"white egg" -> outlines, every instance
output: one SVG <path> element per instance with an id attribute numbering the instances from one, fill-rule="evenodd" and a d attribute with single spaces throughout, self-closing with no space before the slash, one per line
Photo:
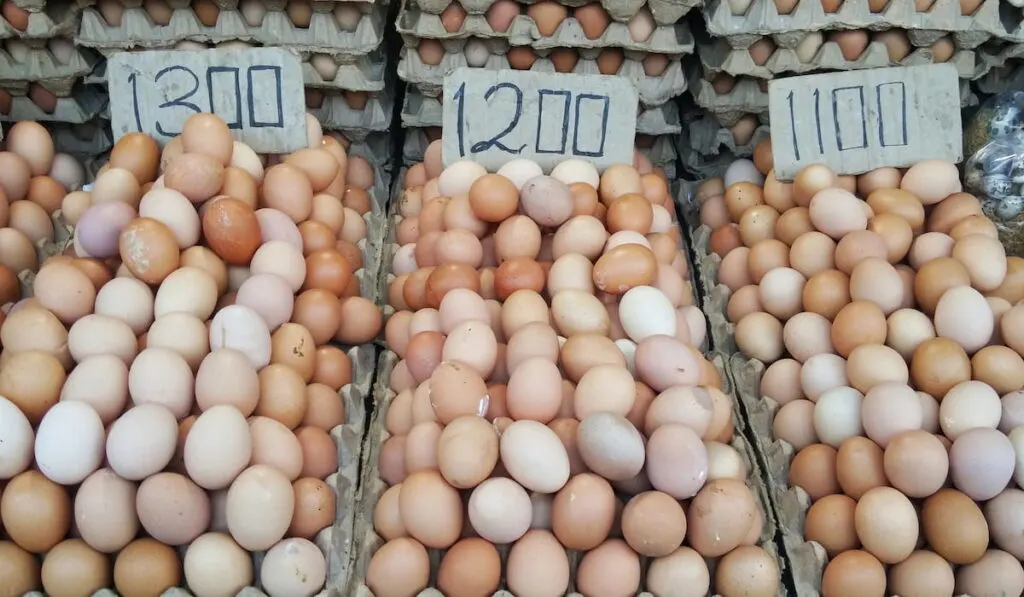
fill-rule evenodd
<path id="1" fill-rule="evenodd" d="M 219 311 L 214 317 L 210 327 L 210 345 L 211 351 L 223 348 L 233 348 L 245 354 L 257 370 L 269 364 L 271 353 L 271 337 L 267 324 L 257 312 L 250 308 L 239 305 L 231 305 Z"/>
<path id="2" fill-rule="evenodd" d="M 765 178 L 757 169 L 752 160 L 746 159 L 737 159 L 730 164 L 724 175 L 724 186 L 727 188 L 738 182 L 749 182 L 759 186 L 763 186 Z"/>
<path id="3" fill-rule="evenodd" d="M 670 300 L 661 290 L 650 286 L 639 286 L 631 289 L 622 296 L 619 307 L 619 316 L 622 327 L 631 340 L 638 343 L 650 336 L 657 335 L 676 336 L 676 312 Z"/>
<path id="4" fill-rule="evenodd" d="M 845 440 L 854 437 L 861 436 L 863 432 L 861 417 L 861 403 L 864 395 L 856 389 L 846 386 L 841 386 L 826 391 L 818 399 L 813 410 L 813 423 L 816 434 L 821 442 L 836 448 Z"/>
<path id="5" fill-rule="evenodd" d="M 105 432 L 103 424 L 98 415 L 87 403 L 76 401 L 56 403 L 45 415 L 39 425 L 36 436 L 34 453 L 36 463 L 41 473 L 56 483 L 69 486 L 80 483 L 99 467 L 103 462 Z"/>
<path id="6" fill-rule="evenodd" d="M 591 163 L 581 159 L 575 158 L 571 158 L 561 162 L 552 169 L 550 176 L 568 185 L 579 182 L 583 182 L 589 184 L 597 189 L 600 183 L 600 175 L 598 171 Z"/>
<path id="7" fill-rule="evenodd" d="M 1024 426 L 1014 428 L 1008 435 L 1008 438 L 1012 444 L 1015 456 L 1015 460 L 1014 479 L 1018 487 L 1024 487 Z"/>
<path id="8" fill-rule="evenodd" d="M 0 480 L 11 478 L 27 469 L 31 463 L 33 454 L 34 434 L 31 424 L 19 408 L 7 399 L 0 395 Z"/>
<path id="9" fill-rule="evenodd" d="M 124 479 L 132 481 L 140 481 L 163 470 L 174 456 L 178 438 L 178 425 L 174 414 L 163 405 L 152 403 L 138 405 L 124 413 L 111 427 L 106 442 L 106 455 L 111 469 Z"/>
<path id="10" fill-rule="evenodd" d="M 531 160 L 523 158 L 516 158 L 504 164 L 496 173 L 501 175 L 513 182 L 517 188 L 521 190 L 525 182 L 536 176 L 543 175 L 543 171 L 537 163 Z"/>
<path id="11" fill-rule="evenodd" d="M 614 342 L 625 358 L 628 370 L 636 377 L 635 359 L 635 355 L 637 347 L 635 343 L 628 339 L 619 339 Z"/>

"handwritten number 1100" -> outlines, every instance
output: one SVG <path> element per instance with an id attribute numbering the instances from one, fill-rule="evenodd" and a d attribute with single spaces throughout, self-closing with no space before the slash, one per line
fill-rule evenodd
<path id="1" fill-rule="evenodd" d="M 831 92 L 831 105 L 833 125 L 833 134 L 835 146 L 840 152 L 857 149 L 866 149 L 869 144 L 867 102 L 864 85 L 833 88 Z M 874 100 L 877 124 L 876 129 L 877 145 L 882 148 L 908 145 L 906 89 L 902 81 L 879 83 L 874 86 Z M 825 153 L 825 135 L 823 131 L 821 109 L 821 91 L 817 88 L 812 92 L 816 148 L 819 155 Z M 800 145 L 797 130 L 797 119 L 795 100 L 795 91 L 790 91 L 785 97 L 788 107 L 794 156 L 797 161 L 801 159 Z M 850 128 L 855 129 L 857 139 L 844 138 L 844 132 L 840 126 L 840 111 L 843 107 L 840 102 L 845 99 L 850 103 L 855 111 L 859 112 L 860 120 L 852 119 Z M 895 132 L 886 129 L 886 115 L 894 110 L 898 111 L 898 119 Z M 891 97 L 895 102 L 895 106 L 883 101 Z"/>
<path id="2" fill-rule="evenodd" d="M 541 154 L 565 154 L 567 149 L 570 120 L 570 107 L 573 102 L 573 92 L 566 90 L 539 89 L 538 94 L 538 117 L 534 152 Z M 575 100 L 575 107 L 572 148 L 571 153 L 578 156 L 595 157 L 603 157 L 606 138 L 610 106 L 610 96 L 587 93 L 577 93 Z M 508 124 L 499 132 L 490 138 L 470 145 L 469 151 L 473 154 L 484 152 L 494 148 L 511 155 L 520 155 L 527 147 L 527 143 L 515 148 L 507 146 L 502 140 L 516 129 L 523 114 L 524 104 L 524 93 L 515 83 L 503 82 L 491 86 L 483 95 L 486 102 L 501 91 L 510 95 L 515 107 L 514 113 Z M 580 148 L 579 136 L 583 101 L 595 101 L 601 103 L 602 114 L 599 124 L 601 132 L 597 150 L 591 151 Z M 555 148 L 541 148 L 541 139 L 545 124 L 544 117 L 544 99 L 555 96 L 563 98 L 561 109 L 561 139 Z M 466 109 L 465 81 L 458 87 L 452 99 L 456 102 L 457 136 L 460 157 L 466 155 L 465 140 Z M 552 120 L 557 124 L 558 120 Z"/>

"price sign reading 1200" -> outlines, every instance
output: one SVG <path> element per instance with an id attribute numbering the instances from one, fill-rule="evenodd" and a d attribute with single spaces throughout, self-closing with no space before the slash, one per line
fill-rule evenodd
<path id="1" fill-rule="evenodd" d="M 947 63 L 921 66 L 875 69 L 794 77 L 771 81 L 769 88 L 769 105 L 775 175 L 780 180 L 790 180 L 804 166 L 814 163 L 825 163 L 839 174 L 860 174 L 879 167 L 904 167 L 925 159 L 942 159 L 957 162 L 962 158 L 962 140 L 958 75 L 955 68 Z"/>
<path id="2" fill-rule="evenodd" d="M 301 65 L 298 55 L 279 48 L 255 48 L 243 50 L 162 51 L 115 54 L 108 62 L 107 71 L 111 101 L 112 128 L 116 139 L 130 132 L 143 132 L 163 143 L 180 134 L 184 121 L 194 114 L 208 112 L 221 116 L 238 140 L 245 142 L 258 152 L 280 153 L 293 151 L 306 146 L 305 107 Z"/>
<path id="3" fill-rule="evenodd" d="M 530 158 L 548 171 L 561 161 L 573 157 L 585 159 L 601 169 L 616 163 L 632 163 L 638 100 L 636 91 L 629 80 L 613 76 L 561 74 L 526 71 L 459 68 L 445 78 L 444 95 L 442 157 L 445 165 L 461 159 L 472 159 L 492 171 L 514 158 Z"/>

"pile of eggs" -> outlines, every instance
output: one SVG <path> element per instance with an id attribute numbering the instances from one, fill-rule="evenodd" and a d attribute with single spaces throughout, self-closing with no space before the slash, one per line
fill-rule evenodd
<path id="1" fill-rule="evenodd" d="M 51 595 L 88 595 L 107 586 L 122 595 L 154 595 L 182 583 L 197 595 L 233 595 L 255 581 L 253 552 L 265 552 L 259 564 L 260 586 L 270 595 L 313 595 L 324 585 L 327 569 L 324 555 L 312 539 L 333 523 L 339 504 L 333 489 L 339 454 L 330 433 L 347 420 L 339 390 L 353 380 L 352 360 L 336 343 L 355 345 L 374 339 L 381 327 L 380 309 L 359 294 L 358 277 L 371 197 L 347 176 L 354 161 L 334 138 L 322 136 L 315 121 L 309 122 L 309 147 L 285 156 L 262 157 L 233 138 L 226 124 L 214 115 L 197 114 L 161 152 L 154 139 L 133 133 L 119 140 L 90 190 L 69 192 L 57 182 L 69 177 L 44 128 L 33 122 L 18 123 L 8 132 L 7 151 L 0 153 L 0 187 L 3 191 L 0 254 L 5 279 L 0 346 L 0 586 L 7 595 L 42 590 Z M 53 233 L 49 213 L 60 209 L 57 221 L 74 225 L 74 237 L 62 254 L 38 256 L 33 242 Z M 43 260 L 31 284 L 33 296 L 20 299 L 9 291 L 10 273 L 35 268 L 36 259 Z"/>
<path id="2" fill-rule="evenodd" d="M 754 161 L 736 161 L 723 179 L 707 180 L 698 191 L 701 222 L 712 229 L 708 249 L 722 257 L 716 281 L 731 290 L 726 310 L 741 354 L 768 365 L 760 381 L 760 395 L 778 404 L 770 433 L 796 450 L 788 470 L 790 484 L 807 492 L 812 503 L 804 526 L 805 538 L 822 544 L 830 558 L 821 583 L 824 597 L 904 595 L 1020 595 L 1024 589 L 1024 467 L 1024 304 L 1024 259 L 1006 256 L 992 223 L 983 215 L 977 198 L 962 191 L 956 165 L 929 159 L 906 169 L 880 168 L 858 176 L 836 176 L 826 165 L 808 165 L 789 184 L 775 179 L 769 139 L 756 148 Z"/>
<path id="3" fill-rule="evenodd" d="M 706 319 L 694 303 L 687 263 L 666 179 L 639 156 L 636 165 L 612 165 L 600 175 L 594 165 L 575 158 L 562 162 L 547 175 L 532 160 L 514 159 L 494 174 L 468 160 L 442 168 L 438 142 L 427 149 L 426 160 L 407 171 L 394 231 L 399 245 L 392 261 L 386 341 L 395 358 L 377 463 L 381 493 L 366 497 L 380 541 L 364 572 L 367 586 L 375 595 L 412 596 L 433 584 L 447 596 L 490 595 L 502 586 L 516 595 L 563 595 L 572 587 L 585 595 L 634 595 L 643 588 L 656 594 L 703 596 L 707 594 L 775 596 L 780 582 L 777 562 L 759 546 L 763 515 L 747 480 L 746 462 L 733 437 L 733 400 L 722 391 L 718 370 L 699 351 L 706 334 Z M 444 552 L 433 574 L 428 549 Z M 577 565 L 571 568 L 567 550 L 582 552 Z"/>
<path id="4" fill-rule="evenodd" d="M 339 29 L 354 32 L 364 15 L 372 10 L 373 2 L 336 2 L 332 8 L 332 15 Z M 284 8 L 284 12 L 291 23 L 297 28 L 309 28 L 313 18 L 314 8 L 311 0 L 288 0 Z M 260 28 L 269 9 L 262 0 L 241 0 L 236 8 L 243 20 L 249 27 Z M 206 27 L 216 27 L 222 10 L 214 0 L 192 0 L 190 8 L 200 24 Z M 174 10 L 166 0 L 146 0 L 142 7 L 153 24 L 157 26 L 166 26 L 170 24 Z M 127 4 L 121 0 L 99 0 L 96 4 L 96 8 L 106 23 L 112 27 L 121 26 Z"/>
<path id="5" fill-rule="evenodd" d="M 773 0 L 777 13 L 781 15 L 791 14 L 797 7 L 801 0 Z M 729 0 L 728 5 L 732 14 L 737 15 L 744 15 L 756 0 Z M 962 15 L 972 15 L 982 4 L 984 0 L 959 0 Z M 879 13 L 885 11 L 891 5 L 891 0 L 868 0 L 868 8 L 871 13 Z M 825 13 L 837 13 L 843 5 L 843 0 L 821 0 L 820 5 Z M 917 12 L 928 12 L 937 0 L 915 0 L 914 7 Z"/>

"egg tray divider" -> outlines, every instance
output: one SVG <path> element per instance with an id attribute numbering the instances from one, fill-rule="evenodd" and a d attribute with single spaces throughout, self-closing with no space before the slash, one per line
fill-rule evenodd
<path id="1" fill-rule="evenodd" d="M 60 63 L 49 49 L 45 47 L 29 47 L 24 61 L 17 61 L 6 48 L 0 48 L 0 87 L 11 84 L 27 86 L 27 82 L 36 82 L 59 97 L 67 97 L 78 80 L 92 72 L 97 63 L 103 58 L 88 48 L 75 48 L 70 60 L 66 63 Z"/>
<path id="2" fill-rule="evenodd" d="M 594 48 L 617 47 L 630 50 L 674 55 L 693 52 L 694 41 L 686 22 L 658 25 L 650 37 L 643 42 L 633 40 L 625 23 L 612 20 L 601 36 L 595 40 L 587 38 L 578 20 L 570 14 L 558 27 L 554 34 L 549 36 L 542 35 L 533 19 L 525 13 L 515 17 L 505 32 L 494 31 L 483 14 L 468 14 L 458 31 L 448 32 L 442 24 L 440 16 L 420 9 L 405 0 L 396 22 L 396 28 L 408 47 L 415 47 L 419 38 L 426 38 L 443 40 L 476 38 L 499 38 L 514 46 L 528 45 L 538 49 L 569 47 L 578 48 Z"/>
<path id="3" fill-rule="evenodd" d="M 685 130 L 680 137 L 680 149 L 692 150 L 706 156 L 713 156 L 720 155 L 727 151 L 729 156 L 744 157 L 752 155 L 755 147 L 763 139 L 768 137 L 770 130 L 768 124 L 759 124 L 755 130 L 749 142 L 743 145 L 738 145 L 729 129 L 725 127 L 711 115 L 705 114 L 699 118 L 684 125 Z"/>
<path id="4" fill-rule="evenodd" d="M 286 13 L 278 10 L 268 10 L 260 26 L 249 27 L 238 10 L 222 10 L 214 27 L 208 27 L 202 24 L 192 9 L 186 6 L 175 8 L 169 23 L 163 26 L 155 24 L 144 8 L 125 7 L 120 26 L 109 26 L 95 7 L 83 10 L 81 26 L 75 40 L 80 45 L 96 48 L 108 55 L 128 48 L 159 49 L 171 49 L 180 41 L 210 42 L 241 41 L 291 48 L 301 52 L 314 52 L 348 57 L 351 61 L 378 48 L 384 36 L 387 9 L 386 5 L 373 5 L 370 12 L 363 14 L 355 31 L 346 31 L 340 28 L 332 13 L 314 12 L 308 28 L 298 28 L 290 20 Z"/>
<path id="5" fill-rule="evenodd" d="M 992 69 L 984 76 L 978 79 L 973 82 L 974 86 L 980 93 L 989 94 L 996 94 L 1011 91 L 1015 91 L 1024 88 L 1024 65 L 1017 63 L 1010 63 Z"/>
<path id="6" fill-rule="evenodd" d="M 350 578 L 352 582 L 345 593 L 357 597 L 374 597 L 373 593 L 365 583 L 365 578 L 372 555 L 384 542 L 376 533 L 373 526 L 373 516 L 376 503 L 388 486 L 379 478 L 378 463 L 381 446 L 389 436 L 385 428 L 386 411 L 396 393 L 390 388 L 389 379 L 398 358 L 391 350 L 385 350 L 381 355 L 373 390 L 374 404 L 370 425 L 363 451 L 362 476 L 357 504 L 358 514 L 355 523 L 355 539 L 356 551 L 353 570 Z M 752 450 L 739 432 L 729 444 L 741 454 L 748 471 L 747 485 L 751 488 L 763 520 L 762 536 L 758 544 L 779 562 L 781 570 L 784 566 L 775 545 L 776 524 Z M 566 549 L 570 565 L 570 590 L 567 597 L 584 597 L 575 588 L 575 572 L 583 553 Z M 436 582 L 436 575 L 442 554 L 440 550 L 429 549 L 431 564 L 431 586 Z M 417 597 L 434 597 L 443 595 L 436 589 L 431 587 L 420 592 Z M 507 589 L 499 589 L 492 597 L 514 597 Z M 497 546 L 504 564 L 510 546 Z M 790 594 L 781 581 L 777 596 L 786 597 Z M 723 391 L 729 393 L 728 376 L 723 374 Z M 715 357 L 715 364 L 722 372 L 724 363 L 720 357 Z M 713 584 L 715 563 L 711 560 L 709 567 Z M 651 593 L 642 590 L 637 597 L 652 597 Z M 644 569 L 649 558 L 641 558 L 641 564 Z M 708 597 L 717 595 L 712 591 Z"/>
<path id="7" fill-rule="evenodd" d="M 332 80 L 325 80 L 313 66 L 310 61 L 314 53 L 304 52 L 301 54 L 304 86 L 326 90 L 337 89 L 356 91 L 378 92 L 386 89 L 385 79 L 388 63 L 388 54 L 384 43 L 381 46 L 367 54 L 355 57 L 332 55 L 338 65 L 338 72 Z"/>
<path id="8" fill-rule="evenodd" d="M 901 61 L 897 63 L 891 62 L 885 44 L 878 41 L 872 41 L 856 60 L 849 61 L 844 58 L 836 42 L 825 41 L 810 62 L 801 62 L 794 48 L 779 46 L 763 65 L 756 65 L 748 50 L 731 48 L 723 38 L 708 44 L 698 43 L 698 54 L 706 74 L 712 75 L 724 72 L 735 76 L 746 75 L 770 80 L 780 74 L 806 74 L 823 70 L 855 70 L 896 66 L 914 66 L 934 63 L 930 48 L 917 48 Z M 973 50 L 957 50 L 948 62 L 955 66 L 960 78 L 973 79 L 983 74 L 987 68 L 979 63 Z"/>
<path id="9" fill-rule="evenodd" d="M 677 22 L 690 10 L 703 5 L 703 0 L 598 0 L 613 21 L 626 22 L 632 18 L 646 5 L 652 14 L 656 23 L 660 25 L 669 25 Z M 497 0 L 459 0 L 462 7 L 471 15 L 484 15 Z M 452 0 L 415 0 L 416 5 L 425 12 L 440 15 Z M 559 4 L 570 7 L 580 7 L 593 0 L 559 0 Z M 532 4 L 538 0 L 516 0 L 523 4 Z"/>
<path id="10" fill-rule="evenodd" d="M 48 123 L 47 127 L 53 139 L 56 152 L 72 154 L 77 157 L 94 156 L 100 156 L 112 148 L 113 142 L 109 123 L 97 120 L 81 124 Z"/>
<path id="11" fill-rule="evenodd" d="M 1000 19 L 999 0 L 985 0 L 973 15 L 961 15 L 959 0 L 937 0 L 927 12 L 917 12 L 914 0 L 890 0 L 882 11 L 875 13 L 870 11 L 868 0 L 844 0 L 835 13 L 826 13 L 819 0 L 800 0 L 789 15 L 780 15 L 773 0 L 754 0 L 744 15 L 733 15 L 727 0 L 710 0 L 703 13 L 709 33 L 717 37 L 725 37 L 732 47 L 741 49 L 746 48 L 762 36 L 774 34 L 796 39 L 806 32 L 857 29 L 880 31 L 894 28 L 905 29 L 913 46 L 928 46 L 941 37 L 950 34 L 956 46 L 962 49 L 974 49 L 994 36 L 1005 37 L 1007 33 Z"/>
<path id="12" fill-rule="evenodd" d="M 79 7 L 68 0 L 52 0 L 48 3 L 42 2 L 32 7 L 24 6 L 17 0 L 15 4 L 29 11 L 28 24 L 24 31 L 18 30 L 0 16 L 0 39 L 16 38 L 26 41 L 45 40 L 56 37 L 71 37 L 76 33 L 78 26 Z"/>
<path id="13" fill-rule="evenodd" d="M 0 122 L 15 122 L 25 120 L 48 122 L 83 123 L 92 120 L 106 108 L 107 102 L 106 91 L 93 86 L 77 85 L 70 96 L 58 98 L 55 109 L 50 113 L 46 112 L 24 95 L 13 95 L 10 112 L 4 114 L 0 113 Z"/>
<path id="14" fill-rule="evenodd" d="M 687 91 L 687 82 L 678 60 L 671 60 L 665 72 L 659 77 L 650 77 L 646 75 L 641 61 L 643 56 L 628 51 L 617 75 L 628 79 L 637 90 L 641 104 L 649 106 L 658 106 Z M 424 65 L 416 49 L 403 48 L 397 70 L 399 78 L 417 87 L 424 96 L 437 97 L 442 93 L 444 76 L 455 69 L 469 66 L 461 49 L 464 40 L 455 40 L 460 48 L 454 50 L 448 49 L 439 65 Z M 577 74 L 600 74 L 596 60 L 599 49 L 580 50 L 580 57 L 573 71 Z M 494 70 L 511 68 L 503 47 L 497 52 L 492 52 L 483 68 Z M 555 67 L 549 58 L 537 58 L 530 70 L 537 72 L 555 73 Z M 542 50 L 537 53 L 547 57 L 550 51 Z"/>
<path id="15" fill-rule="evenodd" d="M 350 139 L 361 140 L 371 133 L 389 130 L 393 115 L 394 99 L 394 86 L 370 95 L 364 108 L 360 110 L 351 107 L 341 93 L 325 93 L 322 105 L 317 108 L 307 107 L 307 111 L 316 117 L 324 129 L 343 131 Z"/>
<path id="16" fill-rule="evenodd" d="M 441 101 L 437 98 L 425 96 L 414 88 L 409 88 L 406 93 L 401 116 L 403 127 L 429 127 L 442 125 L 443 110 Z M 659 106 L 644 109 L 643 105 L 637 117 L 636 129 L 638 133 L 654 135 L 671 135 L 678 134 L 681 130 L 678 108 L 675 103 L 669 102 Z"/>

